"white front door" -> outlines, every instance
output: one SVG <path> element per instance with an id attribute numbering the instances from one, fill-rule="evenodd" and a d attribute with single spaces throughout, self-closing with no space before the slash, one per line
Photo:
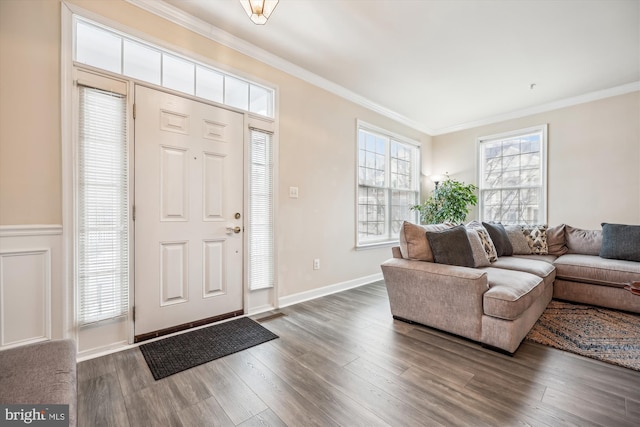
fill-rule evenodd
<path id="1" fill-rule="evenodd" d="M 180 326 L 186 327 L 200 320 L 220 318 L 225 315 L 240 314 L 243 308 L 243 128 L 244 115 L 137 85 L 135 91 L 136 116 L 135 127 L 135 335 L 147 337 L 158 331 L 166 332 Z"/>

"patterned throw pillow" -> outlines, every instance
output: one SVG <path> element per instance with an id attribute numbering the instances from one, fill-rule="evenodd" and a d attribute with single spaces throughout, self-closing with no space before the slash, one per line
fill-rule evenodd
<path id="1" fill-rule="evenodd" d="M 523 233 L 527 239 L 529 246 L 531 250 L 531 254 L 542 255 L 548 255 L 547 232 L 547 225 L 523 225 L 522 227 Z"/>
<path id="2" fill-rule="evenodd" d="M 490 262 L 495 262 L 498 258 L 496 249 L 486 229 L 482 225 L 482 224 L 476 221 L 472 221 L 465 226 L 470 229 L 476 230 L 481 241 L 484 249 Z"/>

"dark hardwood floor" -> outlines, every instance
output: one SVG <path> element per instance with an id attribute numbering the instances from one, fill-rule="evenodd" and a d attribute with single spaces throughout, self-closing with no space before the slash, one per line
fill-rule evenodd
<path id="1" fill-rule="evenodd" d="M 282 309 L 283 315 L 262 323 L 280 338 L 158 381 L 154 380 L 138 348 L 82 362 L 78 366 L 78 418 L 80 426 L 436 426 L 544 426 L 640 426 L 640 373 L 535 344 L 523 343 L 513 357 L 486 349 L 475 343 L 424 327 L 392 320 L 384 284 L 380 282 Z"/>

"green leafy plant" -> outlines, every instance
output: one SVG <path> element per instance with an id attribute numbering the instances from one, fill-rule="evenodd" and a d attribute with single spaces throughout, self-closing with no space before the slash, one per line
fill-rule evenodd
<path id="1" fill-rule="evenodd" d="M 429 198 L 421 204 L 412 206 L 411 209 L 419 212 L 422 224 L 434 224 L 446 222 L 452 222 L 458 224 L 462 223 L 465 219 L 471 207 L 477 205 L 477 197 L 475 192 L 478 188 L 474 185 L 465 183 L 450 179 L 446 179 L 438 185 Z"/>

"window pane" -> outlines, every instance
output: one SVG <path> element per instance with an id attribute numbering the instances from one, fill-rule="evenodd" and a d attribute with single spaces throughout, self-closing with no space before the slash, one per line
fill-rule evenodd
<path id="1" fill-rule="evenodd" d="M 225 76 L 224 100 L 224 104 L 244 110 L 248 110 L 249 92 L 249 84 L 246 82 L 229 76 Z"/>
<path id="2" fill-rule="evenodd" d="M 219 103 L 223 103 L 223 75 L 209 69 L 197 65 L 196 70 L 196 96 L 204 98 Z"/>
<path id="3" fill-rule="evenodd" d="M 123 74 L 141 80 L 155 84 L 160 85 L 161 81 L 161 53 L 156 50 L 132 41 L 124 40 L 124 49 Z"/>
<path id="4" fill-rule="evenodd" d="M 273 100 L 272 91 L 255 85 L 250 85 L 250 102 L 249 111 L 258 114 L 271 117 L 273 114 L 272 110 Z"/>
<path id="5" fill-rule="evenodd" d="M 382 189 L 363 187 L 359 187 L 359 212 L 361 212 L 358 229 L 359 236 L 361 241 L 379 240 L 380 237 L 386 237 L 386 191 Z"/>
<path id="6" fill-rule="evenodd" d="M 79 21 L 76 27 L 76 61 L 116 73 L 121 73 L 121 49 L 122 39 L 117 35 L 97 27 Z"/>
<path id="7" fill-rule="evenodd" d="M 195 64 L 171 55 L 163 54 L 162 86 L 192 95 L 194 94 L 194 70 Z"/>

